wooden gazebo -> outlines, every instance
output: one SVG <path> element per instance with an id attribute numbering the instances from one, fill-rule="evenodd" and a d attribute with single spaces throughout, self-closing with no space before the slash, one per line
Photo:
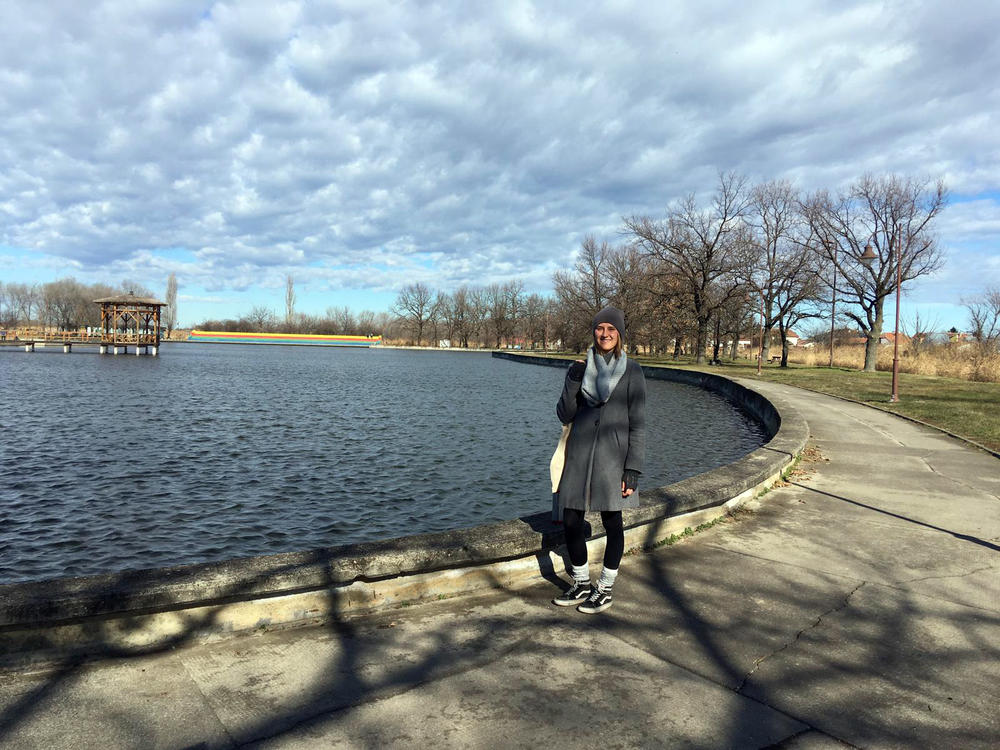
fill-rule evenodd
<path id="1" fill-rule="evenodd" d="M 93 301 L 101 306 L 101 336 L 100 353 L 107 354 L 110 347 L 113 354 L 128 353 L 128 346 L 134 346 L 137 355 L 144 352 L 156 356 L 160 345 L 160 328 L 161 308 L 167 304 L 152 298 L 137 297 L 132 291 L 127 294 L 98 299 Z"/>

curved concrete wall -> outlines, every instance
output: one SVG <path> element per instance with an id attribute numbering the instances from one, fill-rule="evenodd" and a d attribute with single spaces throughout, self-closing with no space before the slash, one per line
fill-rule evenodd
<path id="1" fill-rule="evenodd" d="M 189 642 L 257 629 L 310 623 L 404 604 L 497 587 L 514 587 L 562 575 L 562 533 L 546 513 L 465 529 L 308 551 L 168 568 L 0 586 L 0 658 L 21 662 L 83 653 L 115 656 L 149 652 Z M 675 380 L 718 391 L 767 425 L 770 442 L 734 463 L 665 487 L 643 491 L 644 506 L 624 512 L 628 547 L 648 547 L 668 536 L 721 515 L 773 482 L 805 447 L 807 424 L 789 406 L 770 402 L 752 389 L 714 375 L 662 368 L 644 368 L 647 377 Z M 498 352 L 494 355 L 540 365 L 566 367 L 566 361 Z M 602 530 L 594 521 L 593 559 L 599 559 Z"/>

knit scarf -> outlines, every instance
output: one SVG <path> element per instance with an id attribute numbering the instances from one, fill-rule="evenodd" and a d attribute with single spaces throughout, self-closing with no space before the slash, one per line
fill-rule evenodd
<path id="1" fill-rule="evenodd" d="M 588 404 L 593 407 L 606 403 L 617 384 L 625 373 L 627 357 L 624 350 L 617 359 L 612 357 L 610 362 L 606 361 L 604 356 L 596 353 L 594 347 L 589 347 L 587 354 L 586 368 L 581 386 L 581 390 Z"/>

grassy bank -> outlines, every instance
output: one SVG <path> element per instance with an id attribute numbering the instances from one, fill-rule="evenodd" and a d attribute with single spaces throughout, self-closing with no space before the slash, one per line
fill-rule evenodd
<path id="1" fill-rule="evenodd" d="M 866 373 L 855 369 L 818 367 L 791 364 L 786 368 L 769 364 L 762 368 L 761 379 L 804 388 L 854 400 L 931 424 L 981 444 L 995 451 L 1000 451 L 1000 383 L 976 382 L 961 379 L 906 373 L 900 374 L 899 385 L 900 402 L 892 404 L 887 401 L 891 392 L 891 372 Z M 744 360 L 713 366 L 696 366 L 682 359 L 638 357 L 642 363 L 701 370 L 726 376 L 756 379 L 756 364 Z M 572 357 L 579 356 L 566 353 L 558 356 Z"/>
<path id="2" fill-rule="evenodd" d="M 787 369 L 769 364 L 762 369 L 761 379 L 796 386 L 851 399 L 926 422 L 981 444 L 995 451 L 1000 451 L 1000 384 L 968 381 L 961 379 L 907 373 L 900 375 L 899 384 L 900 401 L 894 404 L 887 401 L 891 392 L 891 372 L 866 373 L 858 370 L 790 365 Z M 739 377 L 756 378 L 756 365 L 735 363 L 703 369 Z"/>

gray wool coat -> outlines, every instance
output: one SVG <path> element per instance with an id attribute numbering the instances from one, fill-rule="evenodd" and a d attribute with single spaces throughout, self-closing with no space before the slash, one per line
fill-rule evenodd
<path id="1" fill-rule="evenodd" d="M 581 383 L 566 378 L 556 410 L 562 424 L 573 423 L 566 449 L 565 462 L 558 490 L 560 507 L 589 511 L 615 511 L 639 505 L 637 491 L 627 498 L 622 498 L 622 479 L 625 468 L 642 472 L 645 444 L 645 382 L 641 367 L 632 359 L 626 361 L 626 371 L 605 404 L 591 408 L 580 391 Z"/>

